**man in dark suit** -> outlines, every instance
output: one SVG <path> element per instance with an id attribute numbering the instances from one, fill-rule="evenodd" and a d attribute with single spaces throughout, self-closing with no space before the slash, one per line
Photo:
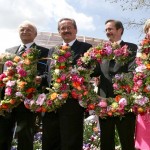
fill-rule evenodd
<path id="1" fill-rule="evenodd" d="M 18 145 L 17 149 L 20 150 L 33 150 L 33 144 L 35 125 L 35 120 L 37 115 L 33 112 L 26 108 L 23 102 L 21 102 L 21 104 L 12 110 L 13 111 L 5 116 L 0 116 L 0 150 L 10 150 L 13 133 L 17 135 L 18 141 Z M 20 46 L 14 47 L 7 50 L 7 52 L 13 53 L 21 56 L 22 50 L 26 50 L 30 48 L 34 48 L 39 49 L 40 53 L 38 57 L 39 59 L 37 63 L 37 77 L 35 78 L 35 82 L 40 83 L 38 90 L 39 92 L 43 92 L 44 88 L 48 85 L 47 81 L 47 77 L 45 73 L 46 69 L 47 61 L 45 60 L 41 60 L 41 58 L 46 58 L 48 55 L 49 50 L 34 43 L 34 39 L 36 38 L 37 34 L 37 29 L 34 24 L 28 21 L 26 21 L 19 25 L 19 33 L 21 41 L 22 42 Z M 17 129 L 16 127 L 15 133 L 14 132 L 15 125 L 17 125 Z M 24 49 L 21 48 L 23 47 Z"/>
<path id="2" fill-rule="evenodd" d="M 45 113 L 45 114 L 43 118 L 43 131 L 42 146 L 42 150 L 82 150 L 83 138 L 83 130 L 84 112 L 84 108 L 80 106 L 78 100 L 72 98 L 68 98 L 67 102 L 60 108 L 54 112 Z M 88 50 L 92 45 L 84 42 L 81 42 L 76 39 L 77 29 L 76 23 L 75 20 L 68 18 L 62 18 L 58 23 L 58 31 L 61 36 L 63 40 L 63 44 L 64 46 L 67 42 L 71 47 L 71 51 L 72 49 L 74 53 L 73 64 L 74 65 L 76 64 L 76 60 Z M 52 52 L 54 49 L 53 47 Z"/>
<path id="3" fill-rule="evenodd" d="M 111 43 L 116 42 L 122 46 L 126 44 L 132 53 L 129 57 L 131 58 L 129 62 L 125 64 L 118 63 L 113 60 L 103 60 L 103 61 L 100 65 L 100 72 L 101 72 L 99 89 L 100 93 L 99 93 L 101 97 L 109 98 L 110 97 L 115 97 L 113 90 L 112 78 L 116 75 L 114 74 L 123 73 L 121 72 L 127 73 L 133 70 L 134 68 L 134 61 L 137 49 L 137 47 L 135 44 L 122 41 L 121 38 L 124 31 L 124 27 L 120 21 L 112 20 L 108 20 L 105 24 L 105 28 L 106 34 L 108 38 Z M 134 141 L 135 123 L 136 115 L 132 113 L 128 113 L 121 119 L 118 117 L 108 117 L 105 119 L 100 118 L 100 129 L 101 133 L 100 136 L 101 144 L 100 149 L 103 150 L 115 150 L 115 127 L 117 129 L 122 149 L 123 150 L 134 150 Z"/>

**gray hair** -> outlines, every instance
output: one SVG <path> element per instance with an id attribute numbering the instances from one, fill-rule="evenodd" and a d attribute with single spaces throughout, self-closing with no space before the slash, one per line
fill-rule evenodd
<path id="1" fill-rule="evenodd" d="M 31 22 L 27 20 L 25 21 L 24 21 L 20 24 L 18 28 L 20 28 L 25 25 L 29 25 L 33 27 L 36 33 L 37 33 L 37 28 L 34 23 Z"/>
<path id="2" fill-rule="evenodd" d="M 144 33 L 147 34 L 148 30 L 150 27 L 150 19 L 147 19 L 144 25 L 143 30 L 144 28 Z"/>

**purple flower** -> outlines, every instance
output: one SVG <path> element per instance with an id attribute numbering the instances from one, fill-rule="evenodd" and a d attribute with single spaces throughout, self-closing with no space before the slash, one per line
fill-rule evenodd
<path id="1" fill-rule="evenodd" d="M 46 101 L 46 95 L 43 93 L 39 95 L 37 99 L 36 104 L 41 106 L 44 102 L 45 99 Z"/>
<path id="2" fill-rule="evenodd" d="M 112 53 L 112 49 L 110 45 L 109 45 L 105 47 L 106 51 L 107 56 L 108 55 L 111 55 Z"/>

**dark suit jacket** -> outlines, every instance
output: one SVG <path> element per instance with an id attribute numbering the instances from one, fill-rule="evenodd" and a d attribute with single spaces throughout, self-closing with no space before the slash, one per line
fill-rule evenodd
<path id="1" fill-rule="evenodd" d="M 127 73 L 133 70 L 135 66 L 135 58 L 137 50 L 137 45 L 135 45 L 135 44 L 122 41 L 121 41 L 120 45 L 122 46 L 126 44 L 126 46 L 127 44 L 129 49 L 132 53 L 129 57 L 131 58 L 129 62 L 124 65 L 120 63 L 117 63 L 112 60 L 108 61 L 110 60 L 103 60 L 101 64 L 100 65 L 100 76 L 101 80 L 100 78 L 99 92 L 100 96 L 108 98 L 109 97 L 115 97 L 113 90 L 112 78 L 116 75 L 114 74 L 124 73 L 122 72 Z"/>
<path id="2" fill-rule="evenodd" d="M 39 60 L 37 64 L 37 75 L 41 76 L 42 77 L 42 81 L 39 87 L 38 86 L 38 91 L 41 92 L 42 92 L 42 90 L 43 88 L 41 87 L 48 87 L 47 76 L 47 68 L 46 70 L 47 66 L 47 60 L 45 59 L 41 60 L 41 58 L 47 58 L 49 50 L 48 49 L 35 44 L 34 42 L 30 47 L 35 48 L 41 51 L 40 52 L 40 53 L 38 57 Z M 6 50 L 6 51 L 10 53 L 17 54 L 18 51 L 20 46 L 15 46 L 17 47 L 10 48 Z M 24 109 L 24 107 L 22 103 L 21 105 L 19 105 L 18 111 L 27 111 L 27 109 Z"/>

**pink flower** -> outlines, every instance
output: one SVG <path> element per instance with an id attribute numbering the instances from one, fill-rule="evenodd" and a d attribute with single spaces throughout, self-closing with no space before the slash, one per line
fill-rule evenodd
<path id="1" fill-rule="evenodd" d="M 62 63 L 66 61 L 66 58 L 63 56 L 59 56 L 58 61 L 60 63 Z"/>
<path id="2" fill-rule="evenodd" d="M 27 76 L 27 72 L 22 68 L 18 68 L 17 71 L 18 74 L 22 77 L 23 77 Z"/>
<path id="3" fill-rule="evenodd" d="M 44 102 L 45 99 L 46 101 L 46 95 L 43 93 L 39 95 L 37 99 L 36 104 L 41 106 Z"/>
<path id="4" fill-rule="evenodd" d="M 11 96 L 12 92 L 12 88 L 11 87 L 7 87 L 5 90 L 5 95 L 10 96 Z"/>
<path id="5" fill-rule="evenodd" d="M 135 72 L 143 72 L 146 68 L 147 67 L 143 64 L 139 65 L 138 68 L 137 66 L 135 70 L 137 71 Z"/>
<path id="6" fill-rule="evenodd" d="M 62 74 L 60 77 L 61 81 L 65 81 L 66 79 L 66 74 Z"/>
<path id="7" fill-rule="evenodd" d="M 112 52 L 116 55 L 114 56 L 121 56 L 122 55 L 122 51 L 119 49 L 117 49 Z"/>
<path id="8" fill-rule="evenodd" d="M 98 106 L 103 107 L 101 108 L 107 107 L 107 102 L 105 100 L 101 100 L 98 105 Z"/>
<path id="9" fill-rule="evenodd" d="M 112 53 L 112 47 L 109 45 L 107 46 L 106 46 L 105 50 L 106 48 L 106 53 L 107 55 L 111 55 Z"/>
<path id="10" fill-rule="evenodd" d="M 119 105 L 122 109 L 123 108 L 127 105 L 127 99 L 125 98 L 121 98 L 119 101 Z"/>
<path id="11" fill-rule="evenodd" d="M 13 62 L 12 61 L 9 61 L 5 62 L 5 64 L 8 68 L 9 67 L 13 66 Z"/>
<path id="12" fill-rule="evenodd" d="M 11 81 L 9 80 L 6 84 L 6 86 L 12 87 L 13 86 L 16 84 L 16 81 Z"/>
<path id="13" fill-rule="evenodd" d="M 138 86 L 141 87 L 143 83 L 143 80 L 138 80 L 137 83 Z"/>
<path id="14" fill-rule="evenodd" d="M 53 105 L 52 104 L 52 101 L 50 100 L 49 100 L 45 103 L 49 106 Z"/>
<path id="15" fill-rule="evenodd" d="M 61 85 L 60 90 L 64 91 L 68 89 L 68 85 L 66 84 L 62 84 L 62 87 Z"/>
<path id="16" fill-rule="evenodd" d="M 7 76 L 3 73 L 1 74 L 0 75 L 0 81 L 4 80 L 2 79 L 6 77 Z"/>
<path id="17" fill-rule="evenodd" d="M 115 83 L 114 82 L 113 87 L 116 91 L 117 90 L 119 89 L 118 85 L 119 84 Z"/>
<path id="18" fill-rule="evenodd" d="M 67 51 L 64 55 L 65 58 L 69 58 L 71 56 L 71 52 Z"/>
<path id="19" fill-rule="evenodd" d="M 137 65 L 141 65 L 142 63 L 142 61 L 140 57 L 136 57 L 136 63 Z"/>

